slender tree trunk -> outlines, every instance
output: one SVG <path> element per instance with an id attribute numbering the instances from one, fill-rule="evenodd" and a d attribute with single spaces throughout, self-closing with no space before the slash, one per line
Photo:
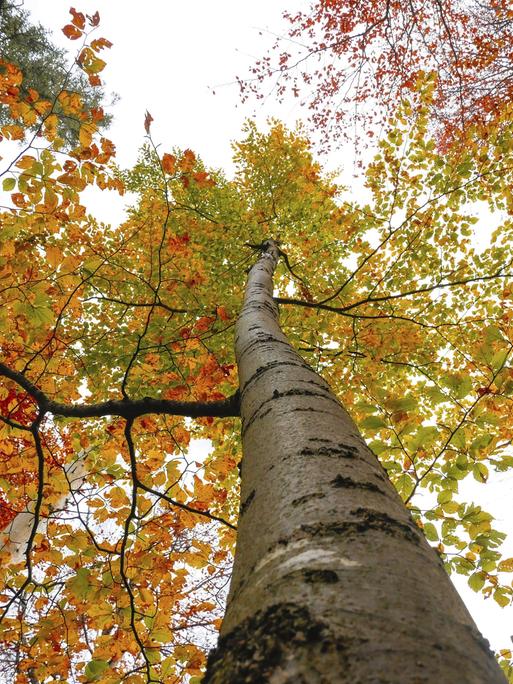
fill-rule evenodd
<path id="1" fill-rule="evenodd" d="M 233 576 L 218 647 L 210 656 L 204 684 L 341 684 L 504 684 L 505 678 L 449 579 L 438 556 L 424 538 L 375 457 L 358 432 L 356 426 L 325 383 L 291 347 L 279 326 L 277 308 L 272 297 L 272 278 L 279 254 L 275 243 L 269 240 L 261 257 L 250 273 L 243 308 L 236 329 L 236 349 L 240 378 L 243 445 L 241 508 Z"/>

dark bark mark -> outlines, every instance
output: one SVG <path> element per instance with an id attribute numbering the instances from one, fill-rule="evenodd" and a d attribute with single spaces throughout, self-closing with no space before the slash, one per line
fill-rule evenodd
<path id="1" fill-rule="evenodd" d="M 241 623 L 230 633 L 220 638 L 217 647 L 209 653 L 206 675 L 201 684 L 263 684 L 272 680 L 273 675 L 285 671 L 290 659 L 303 661 L 296 670 L 302 674 L 289 680 L 290 684 L 306 684 L 313 681 L 325 684 L 333 684 L 334 660 L 338 669 L 348 665 L 347 649 L 366 641 L 361 639 L 336 639 L 328 625 L 313 618 L 307 608 L 293 603 L 279 603 L 255 614 Z"/>
<path id="2" fill-rule="evenodd" d="M 340 406 L 340 404 L 330 392 L 325 388 L 321 386 L 322 392 L 305 389 L 295 388 L 291 389 L 281 392 L 274 390 L 273 395 L 273 399 L 276 399 L 284 397 L 295 396 L 320 397 L 328 400 Z"/>
<path id="3" fill-rule="evenodd" d="M 316 493 L 312 493 L 292 500 L 291 505 L 295 507 L 302 505 L 307 502 L 314 499 L 320 499 L 325 498 L 325 494 L 320 492 Z"/>
<path id="4" fill-rule="evenodd" d="M 358 456 L 358 449 L 350 445 L 329 443 L 328 440 L 315 440 L 320 441 L 328 442 L 326 445 L 315 447 L 314 448 L 308 447 L 303 448 L 300 452 L 300 455 L 316 457 L 317 456 L 328 456 L 346 459 L 356 459 Z"/>
<path id="5" fill-rule="evenodd" d="M 303 571 L 303 575 L 306 582 L 311 583 L 329 583 L 331 584 L 339 582 L 339 576 L 335 571 L 324 569 L 310 569 Z"/>
<path id="6" fill-rule="evenodd" d="M 303 538 L 305 534 L 312 537 L 321 536 L 343 535 L 349 537 L 364 533 L 371 530 L 376 530 L 397 538 L 404 537 L 410 542 L 417 544 L 421 542 L 422 534 L 413 523 L 408 524 L 397 520 L 385 513 L 363 508 L 359 508 L 351 511 L 351 515 L 360 516 L 360 520 L 352 521 L 345 521 L 333 523 L 318 523 L 311 525 L 301 525 L 299 534 L 295 533 L 295 537 Z"/>
<path id="7" fill-rule="evenodd" d="M 240 516 L 242 516 L 246 511 L 252 502 L 255 496 L 255 490 L 252 490 L 244 502 L 241 504 L 240 509 Z"/>
<path id="8" fill-rule="evenodd" d="M 274 361 L 270 363 L 260 367 L 256 369 L 255 373 L 248 379 L 244 386 L 240 390 L 241 398 L 248 387 L 248 386 L 260 378 L 266 372 L 274 370 L 279 367 L 288 366 L 305 368 L 310 371 L 310 369 L 305 362 L 300 362 L 299 356 L 298 358 L 298 362 L 288 361 Z"/>
<path id="9" fill-rule="evenodd" d="M 379 487 L 375 484 L 371 482 L 357 482 L 348 477 L 345 477 L 339 474 L 329 483 L 336 488 L 358 489 L 362 489 L 386 495 L 386 493 Z"/>
<path id="10" fill-rule="evenodd" d="M 308 389 L 294 388 L 281 392 L 275 389 L 271 398 L 264 400 L 248 418 L 244 426 L 243 435 L 255 420 L 264 418 L 272 410 L 272 406 L 264 410 L 262 409 L 271 402 L 278 399 L 292 397 L 290 396 L 307 397 L 317 397 L 331 401 L 340 407 L 339 403 L 324 387 L 322 392 L 315 391 Z"/>
<path id="11" fill-rule="evenodd" d="M 270 334 L 262 332 L 261 334 L 256 334 L 254 339 L 243 348 L 239 353 L 239 364 L 244 355 L 252 351 L 256 347 L 261 347 L 267 344 L 273 345 L 277 344 L 284 345 L 288 348 L 290 347 L 290 343 L 285 340 L 281 340 Z M 256 326 L 258 328 L 260 327 Z"/>
<path id="12" fill-rule="evenodd" d="M 321 414 L 326 414 L 331 416 L 335 418 L 340 418 L 340 415 L 329 411 L 315 408 L 311 407 L 297 407 L 287 411 L 280 411 L 280 415 L 285 415 L 290 413 L 301 412 L 305 412 Z"/>
<path id="13" fill-rule="evenodd" d="M 257 313 L 265 312 L 271 315 L 272 318 L 276 320 L 278 314 L 278 310 L 277 306 L 266 301 L 262 302 L 249 301 L 245 306 L 238 319 L 242 319 L 246 316 L 251 314 L 256 311 Z"/>
<path id="14" fill-rule="evenodd" d="M 422 534 L 417 526 L 412 522 L 404 523 L 393 518 L 386 513 L 365 508 L 359 507 L 350 513 L 362 517 L 362 521 L 370 529 L 378 529 L 394 535 L 396 531 L 402 532 L 406 538 L 415 543 L 419 543 L 422 537 Z"/>
<path id="15" fill-rule="evenodd" d="M 247 423 L 243 423 L 241 431 L 241 435 L 244 436 L 249 428 L 254 422 L 255 421 L 257 412 L 256 411 L 250 419 L 249 419 Z M 270 413 L 273 407 L 269 407 L 258 416 L 259 419 L 263 419 L 266 415 Z"/>

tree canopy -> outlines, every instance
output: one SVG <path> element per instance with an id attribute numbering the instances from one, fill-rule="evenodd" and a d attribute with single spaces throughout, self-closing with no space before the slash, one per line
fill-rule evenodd
<path id="1" fill-rule="evenodd" d="M 30 14 L 23 8 L 23 4 L 8 0 L 3 0 L 0 4 L 0 72 L 5 72 L 9 64 L 14 65 L 23 73 L 23 80 L 14 87 L 19 87 L 21 91 L 15 95 L 26 107 L 12 107 L 13 102 L 0 102 L 0 125 L 10 124 L 14 126 L 22 119 L 27 134 L 36 132 L 40 122 L 37 115 L 42 113 L 34 110 L 35 103 L 47 102 L 52 104 L 52 111 L 58 115 L 58 133 L 68 147 L 75 147 L 81 122 L 77 115 L 78 111 L 71 111 L 58 96 L 64 91 L 83 100 L 88 109 L 96 112 L 97 124 L 100 129 L 107 127 L 112 117 L 103 111 L 102 105 L 105 99 L 98 73 L 91 71 L 87 74 L 82 71 L 74 69 L 65 50 L 56 46 L 49 35 L 49 31 L 40 24 L 32 23 Z M 76 40 L 82 38 L 86 20 L 84 16 L 84 21 L 73 27 L 70 37 Z M 17 137 L 12 128 L 6 137 Z M 106 48 L 109 44 L 105 43 L 101 47 Z M 94 24 L 90 24 L 89 29 L 94 28 Z"/>
<path id="2" fill-rule="evenodd" d="M 308 111 L 312 129 L 319 135 L 324 148 L 328 148 L 342 135 L 361 139 L 362 135 L 374 136 L 402 96 L 412 98 L 419 75 L 425 72 L 434 74 L 436 84 L 430 112 L 431 125 L 439 144 L 448 146 L 473 124 L 484 123 L 500 116 L 503 106 L 511 104 L 513 93 L 511 73 L 512 8 L 507 0 L 484 2 L 477 0 L 416 0 L 406 3 L 387 0 L 314 0 L 306 11 L 289 11 L 285 13 L 285 32 L 277 38 L 273 51 L 255 62 L 250 79 L 240 78 L 239 83 L 245 96 L 252 92 L 262 97 L 269 82 L 273 83 L 275 92 L 281 97 L 288 93 L 300 98 Z"/>
<path id="3" fill-rule="evenodd" d="M 26 129 L 36 125 L 39 136 L 18 150 L 2 173 L 3 201 L 0 241 L 0 380 L 0 572 L 2 669 L 17 682 L 44 682 L 54 678 L 109 682 L 200 681 L 208 647 L 219 624 L 237 524 L 240 447 L 236 367 L 233 354 L 233 325 L 240 308 L 246 271 L 266 237 L 278 239 L 282 257 L 275 280 L 283 327 L 294 346 L 327 380 L 349 411 L 448 569 L 467 575 L 470 586 L 504 606 L 511 602 L 513 559 L 501 557 L 502 534 L 488 512 L 458 495 L 459 483 L 468 476 L 485 485 L 491 472 L 511 468 L 513 369 L 512 137 L 506 111 L 478 135 L 469 128 L 465 153 L 441 156 L 427 128 L 438 86 L 434 77 L 418 75 L 413 96 L 402 100 L 365 174 L 367 199 L 359 200 L 321 169 L 304 134 L 275 121 L 263 132 L 250 122 L 234 147 L 235 175 L 205 167 L 196 151 L 157 149 L 151 136 L 151 115 L 145 119 L 146 139 L 137 164 L 126 171 L 114 166 L 114 145 L 99 133 L 97 110 L 70 90 L 57 94 L 63 113 L 37 93 L 27 102 L 20 68 L 6 63 L 0 82 L 0 100 L 18 122 L 1 127 L 4 138 L 21 140 Z M 86 192 L 135 193 L 127 219 L 115 228 L 97 221 L 86 205 Z M 58 121 L 69 112 L 81 121 L 77 145 L 64 155 Z M 96 37 L 82 49 L 79 65 L 89 77 L 102 69 L 97 52 L 108 42 Z M 69 37 L 99 21 L 72 10 Z M 474 239 L 482 215 L 495 225 L 488 242 Z M 505 648 L 502 659 L 507 670 L 511 654 Z"/>

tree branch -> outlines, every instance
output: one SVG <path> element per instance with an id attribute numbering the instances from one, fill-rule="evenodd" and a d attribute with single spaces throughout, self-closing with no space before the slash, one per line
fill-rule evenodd
<path id="1" fill-rule="evenodd" d="M 23 374 L 10 368 L 4 364 L 0 362 L 0 375 L 11 379 L 29 394 L 46 413 L 50 413 L 57 416 L 82 418 L 112 416 L 119 416 L 130 420 L 149 413 L 170 415 L 185 416 L 193 418 L 204 417 L 240 417 L 239 404 L 240 400 L 238 391 L 223 400 L 207 402 L 193 401 L 176 401 L 146 397 L 134 400 L 129 399 L 111 400 L 94 404 L 65 404 L 51 400 L 35 385 L 26 378 Z"/>
<path id="2" fill-rule="evenodd" d="M 279 304 L 286 304 L 331 311 L 337 313 L 344 314 L 349 311 L 365 304 L 373 304 L 377 302 L 384 302 L 423 293 L 429 293 L 439 289 L 463 286 L 468 284 L 487 281 L 499 278 L 510 278 L 513 274 L 499 271 L 493 274 L 479 276 L 448 282 L 442 282 L 393 294 L 374 297 L 370 296 L 366 298 L 344 306 L 339 307 L 328 305 L 322 302 L 309 302 L 293 298 L 274 297 L 274 301 Z"/>

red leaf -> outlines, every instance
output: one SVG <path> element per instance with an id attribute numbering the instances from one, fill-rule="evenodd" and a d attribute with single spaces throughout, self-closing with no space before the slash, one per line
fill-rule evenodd
<path id="1" fill-rule="evenodd" d="M 97 10 L 92 16 L 88 15 L 87 14 L 87 18 L 91 26 L 95 27 L 99 25 L 100 20 L 100 16 Z"/>
<path id="2" fill-rule="evenodd" d="M 146 111 L 144 123 L 144 127 L 147 134 L 151 133 L 150 132 L 150 127 L 153 120 L 153 118 L 150 113 Z"/>

